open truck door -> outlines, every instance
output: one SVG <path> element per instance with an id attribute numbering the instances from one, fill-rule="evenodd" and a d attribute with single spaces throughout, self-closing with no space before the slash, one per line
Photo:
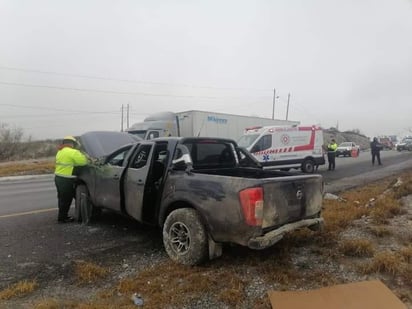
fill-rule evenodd
<path id="1" fill-rule="evenodd" d="M 125 210 L 131 216 L 140 222 L 144 222 L 150 224 L 155 224 L 156 208 L 162 193 L 163 184 L 165 177 L 166 170 L 166 165 L 169 155 L 167 142 L 153 142 L 149 141 L 141 144 L 131 156 L 129 166 L 125 174 L 124 187 Z"/>
<path id="2" fill-rule="evenodd" d="M 154 142 L 147 142 L 140 145 L 132 156 L 131 155 L 129 166 L 126 172 L 124 183 L 125 201 L 125 209 L 128 214 L 140 222 L 142 221 L 142 214 L 145 192 L 150 181 L 148 178 L 152 160 L 154 146 Z"/>

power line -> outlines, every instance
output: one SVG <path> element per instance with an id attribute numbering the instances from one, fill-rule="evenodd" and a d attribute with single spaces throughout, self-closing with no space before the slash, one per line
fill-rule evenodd
<path id="1" fill-rule="evenodd" d="M 217 99 L 217 97 L 203 96 L 197 96 L 179 95 L 163 94 L 159 94 L 139 92 L 127 92 L 107 90 L 102 90 L 83 88 L 61 87 L 57 86 L 43 85 L 29 84 L 19 83 L 0 81 L 0 84 L 12 86 L 16 86 L 34 88 L 42 88 L 51 89 L 64 90 L 84 92 L 92 92 L 99 93 L 114 94 L 137 95 L 143 96 L 162 97 L 188 98 L 196 98 L 213 99 Z"/>
<path id="2" fill-rule="evenodd" d="M 94 111 L 74 110 L 62 109 L 49 107 L 35 106 L 21 105 L 2 103 L 0 103 L 1 106 L 7 106 L 21 108 L 34 109 L 38 110 L 39 109 L 44 110 L 59 111 L 61 112 L 78 113 L 82 114 L 80 113 L 106 114 L 110 114 L 119 113 L 119 111 L 98 111 L 92 110 Z"/>
<path id="3" fill-rule="evenodd" d="M 111 81 L 122 82 L 143 84 L 156 85 L 168 86 L 179 87 L 198 88 L 203 89 L 229 90 L 243 90 L 264 91 L 268 91 L 271 89 L 245 88 L 234 88 L 226 87 L 204 86 L 200 86 L 188 84 L 170 83 L 159 82 L 147 81 L 143 81 L 127 79 L 121 79 L 102 77 L 100 76 L 86 75 L 67 73 L 29 69 L 17 68 L 4 66 L 0 66 L 0 69 L 5 70 L 25 72 L 43 74 L 50 75 L 54 75 L 78 78 L 91 79 L 98 80 Z"/>

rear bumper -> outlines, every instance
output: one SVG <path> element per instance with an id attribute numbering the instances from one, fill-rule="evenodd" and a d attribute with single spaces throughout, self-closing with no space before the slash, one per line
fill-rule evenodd
<path id="1" fill-rule="evenodd" d="M 290 232 L 303 227 L 313 227 L 317 225 L 320 229 L 323 227 L 324 222 L 323 218 L 314 218 L 312 219 L 307 219 L 287 224 L 269 232 L 262 236 L 255 237 L 249 240 L 248 245 L 249 248 L 258 250 L 267 248 L 273 245 L 277 242 L 281 240 L 286 233 Z"/>

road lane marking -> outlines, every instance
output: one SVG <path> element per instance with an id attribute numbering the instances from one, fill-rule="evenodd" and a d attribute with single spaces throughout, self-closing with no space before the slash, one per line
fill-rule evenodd
<path id="1" fill-rule="evenodd" d="M 5 215 L 0 215 L 0 219 L 3 218 L 15 217 L 19 216 L 35 214 L 42 213 L 46 212 L 55 211 L 58 209 L 56 208 L 48 208 L 50 209 L 45 209 L 30 211 L 26 212 L 16 213 Z"/>

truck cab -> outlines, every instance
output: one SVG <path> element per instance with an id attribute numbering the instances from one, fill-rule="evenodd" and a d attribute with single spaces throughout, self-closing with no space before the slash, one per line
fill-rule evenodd
<path id="1" fill-rule="evenodd" d="M 126 131 L 131 134 L 136 135 L 144 140 L 149 140 L 160 137 L 179 136 L 180 134 L 178 126 L 178 122 L 174 113 L 170 112 L 162 112 L 150 116 L 144 119 L 144 122 L 136 123 L 128 129 Z"/>

